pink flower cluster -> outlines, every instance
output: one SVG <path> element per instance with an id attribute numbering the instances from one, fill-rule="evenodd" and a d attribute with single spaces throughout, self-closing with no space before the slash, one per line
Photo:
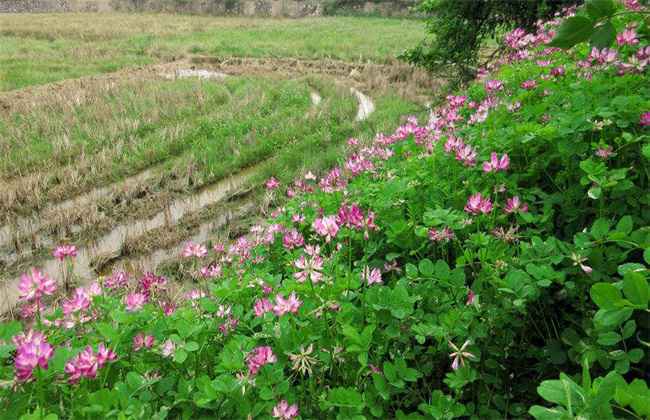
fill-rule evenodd
<path id="1" fill-rule="evenodd" d="M 504 210 L 507 214 L 518 212 L 528 212 L 528 205 L 522 202 L 519 196 L 515 196 L 508 199 L 507 200 L 505 205 Z"/>
<path id="2" fill-rule="evenodd" d="M 367 285 L 369 286 L 373 284 L 382 284 L 383 282 L 381 272 L 378 268 L 369 269 L 371 267 L 365 266 L 361 274 L 362 281 L 366 281 Z"/>
<path id="3" fill-rule="evenodd" d="M 92 379 L 96 378 L 97 373 L 107 362 L 116 360 L 117 358 L 116 354 L 102 343 L 99 343 L 97 353 L 93 352 L 92 346 L 88 346 L 68 362 L 65 366 L 65 372 L 69 375 L 68 382 L 75 385 L 81 378 L 87 378 Z"/>
<path id="4" fill-rule="evenodd" d="M 196 244 L 192 242 L 188 242 L 184 248 L 182 254 L 183 257 L 188 258 L 196 257 L 197 258 L 202 258 L 208 255 L 207 249 L 204 245 L 200 244 Z"/>
<path id="5" fill-rule="evenodd" d="M 57 259 L 61 261 L 65 260 L 67 258 L 75 258 L 77 255 L 77 250 L 76 246 L 72 245 L 58 245 L 53 252 L 53 256 Z"/>
<path id="6" fill-rule="evenodd" d="M 510 161 L 508 154 L 503 154 L 500 159 L 497 154 L 498 153 L 492 152 L 491 154 L 490 161 L 484 162 L 483 167 L 483 171 L 487 173 L 508 170 Z"/>
<path id="7" fill-rule="evenodd" d="M 331 216 L 316 218 L 313 223 L 312 226 L 315 232 L 319 235 L 324 237 L 328 243 L 336 236 L 339 230 L 339 226 L 337 222 L 336 216 Z"/>
<path id="8" fill-rule="evenodd" d="M 255 376 L 258 372 L 264 365 L 277 362 L 277 358 L 272 351 L 271 347 L 267 346 L 262 346 L 254 349 L 248 354 L 247 359 L 247 364 L 250 376 Z"/>
<path id="9" fill-rule="evenodd" d="M 646 127 L 650 126 L 650 112 L 646 112 L 642 114 L 641 115 L 639 124 L 644 127 Z"/>
<path id="10" fill-rule="evenodd" d="M 481 193 L 477 193 L 470 196 L 464 209 L 467 212 L 471 214 L 486 214 L 491 212 L 493 208 L 493 205 L 491 201 L 488 197 L 482 197 Z"/>
<path id="11" fill-rule="evenodd" d="M 41 332 L 30 330 L 26 333 L 21 333 L 18 335 L 14 336 L 12 340 L 16 347 L 16 355 L 14 359 L 16 378 L 19 381 L 26 381 L 32 378 L 34 369 L 40 366 L 43 369 L 47 369 L 49 361 L 53 355 L 54 349 L 47 341 L 45 337 Z"/>
<path id="12" fill-rule="evenodd" d="M 295 404 L 289 405 L 286 400 L 282 400 L 273 408 L 272 412 L 272 416 L 281 420 L 291 420 L 296 418 L 299 414 L 298 406 Z"/>
<path id="13" fill-rule="evenodd" d="M 276 316 L 281 316 L 287 313 L 297 313 L 302 304 L 302 303 L 293 291 L 288 298 L 284 298 L 281 294 L 276 295 L 275 301 L 275 305 L 267 298 L 257 299 L 254 305 L 254 312 L 257 317 L 261 317 L 266 313 L 273 311 Z"/>
<path id="14" fill-rule="evenodd" d="M 310 258 L 306 257 L 302 255 L 294 262 L 294 266 L 300 270 L 293 275 L 300 284 L 308 280 L 315 284 L 321 281 L 323 274 L 320 272 L 323 268 L 323 261 L 322 257 L 318 255 L 314 255 Z"/>
<path id="15" fill-rule="evenodd" d="M 265 183 L 267 190 L 272 190 L 276 189 L 280 186 L 280 182 L 274 177 L 270 177 Z"/>
<path id="16" fill-rule="evenodd" d="M 433 228 L 428 231 L 428 235 L 430 239 L 434 242 L 443 242 L 448 241 L 454 238 L 455 236 L 454 232 L 448 227 L 444 227 L 443 229 L 439 230 Z"/>
<path id="17" fill-rule="evenodd" d="M 139 333 L 133 337 L 133 350 L 137 352 L 142 349 L 148 349 L 153 347 L 155 340 L 154 336 L 148 335 L 144 335 L 143 333 Z"/>
<path id="18" fill-rule="evenodd" d="M 30 273 L 24 273 L 21 277 L 18 287 L 20 294 L 20 300 L 27 301 L 32 301 L 39 304 L 43 296 L 50 296 L 54 294 L 57 288 L 55 281 L 38 269 L 36 268 L 32 268 Z"/>

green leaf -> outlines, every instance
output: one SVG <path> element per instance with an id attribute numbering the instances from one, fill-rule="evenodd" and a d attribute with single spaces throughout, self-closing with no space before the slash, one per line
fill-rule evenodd
<path id="1" fill-rule="evenodd" d="M 590 44 L 598 48 L 607 48 L 613 43 L 616 38 L 616 30 L 612 23 L 608 20 L 603 24 L 596 28 L 596 29 L 590 38 Z"/>
<path id="2" fill-rule="evenodd" d="M 347 388 L 340 387 L 330 390 L 327 400 L 329 406 L 354 408 L 361 411 L 365 406 L 362 395 L 359 392 L 352 388 Z"/>
<path id="3" fill-rule="evenodd" d="M 598 311 L 594 317 L 594 322 L 597 326 L 606 327 L 614 327 L 626 321 L 631 316 L 633 312 L 633 308 L 624 308 L 620 309 L 602 309 Z"/>
<path id="4" fill-rule="evenodd" d="M 610 331 L 611 332 L 600 333 L 597 342 L 602 345 L 607 346 L 611 346 L 616 344 L 622 340 L 622 338 L 618 333 Z"/>
<path id="5" fill-rule="evenodd" d="M 585 4 L 587 12 L 592 19 L 597 20 L 610 17 L 614 14 L 616 10 L 616 6 L 612 0 L 587 0 Z"/>
<path id="6" fill-rule="evenodd" d="M 420 273 L 426 277 L 432 277 L 434 272 L 434 266 L 430 259 L 424 259 L 420 261 L 419 265 L 419 269 Z"/>
<path id="7" fill-rule="evenodd" d="M 644 275 L 637 272 L 628 272 L 625 276 L 623 283 L 623 290 L 626 298 L 635 305 L 643 309 L 647 308 L 649 296 L 648 283 Z"/>
<path id="8" fill-rule="evenodd" d="M 188 354 L 184 349 L 180 348 L 178 348 L 175 352 L 173 360 L 178 363 L 181 364 L 187 359 L 188 355 Z"/>
<path id="9" fill-rule="evenodd" d="M 535 419 L 540 420 L 555 420 L 564 419 L 568 414 L 564 409 L 560 407 L 550 408 L 543 407 L 535 405 L 530 408 L 529 412 Z"/>
<path id="10" fill-rule="evenodd" d="M 643 350 L 639 348 L 634 348 L 636 349 L 633 349 L 628 352 L 628 356 L 629 360 L 633 363 L 637 363 L 643 359 L 644 354 Z"/>
<path id="11" fill-rule="evenodd" d="M 543 381 L 537 389 L 538 393 L 546 400 L 560 405 L 566 408 L 569 413 L 574 413 L 585 404 L 585 394 L 583 389 L 566 375 L 562 372 L 560 375 L 560 380 L 551 380 Z"/>
<path id="12" fill-rule="evenodd" d="M 186 343 L 185 347 L 184 345 L 185 350 L 189 352 L 193 352 L 199 349 L 199 345 L 197 342 L 191 341 L 187 343 Z"/>
<path id="13" fill-rule="evenodd" d="M 126 377 L 126 381 L 129 386 L 132 390 L 136 390 L 141 387 L 144 383 L 144 379 L 141 375 L 136 372 L 132 371 L 131 371 L 127 373 Z"/>
<path id="14" fill-rule="evenodd" d="M 647 264 L 650 264 L 650 248 L 646 248 L 643 253 L 644 259 Z"/>
<path id="15" fill-rule="evenodd" d="M 618 307 L 617 305 L 622 299 L 621 293 L 616 287 L 609 283 L 601 283 L 603 282 L 594 284 L 591 288 L 590 294 L 595 304 L 599 307 L 603 309 L 613 309 Z"/>
<path id="16" fill-rule="evenodd" d="M 622 233 L 629 234 L 632 230 L 634 226 L 633 220 L 631 216 L 627 215 L 620 219 L 616 226 L 616 231 Z"/>
<path id="17" fill-rule="evenodd" d="M 610 226 L 610 222 L 606 219 L 601 218 L 595 221 L 591 229 L 591 233 L 594 238 L 599 240 L 605 238 L 605 237 L 609 231 Z"/>
<path id="18" fill-rule="evenodd" d="M 556 36 L 550 44 L 552 46 L 567 49 L 581 42 L 587 41 L 594 31 L 594 23 L 591 19 L 581 16 L 573 16 L 564 21 L 559 28 Z"/>

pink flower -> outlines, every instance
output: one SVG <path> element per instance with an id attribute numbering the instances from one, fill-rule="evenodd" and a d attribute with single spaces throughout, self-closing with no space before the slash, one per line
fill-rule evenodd
<path id="1" fill-rule="evenodd" d="M 278 360 L 269 346 L 262 346 L 256 348 L 251 351 L 247 357 L 247 363 L 250 375 L 255 376 L 262 367 L 267 364 L 274 363 Z"/>
<path id="2" fill-rule="evenodd" d="M 273 309 L 274 312 L 278 317 L 290 312 L 296 314 L 302 304 L 302 303 L 296 296 L 295 292 L 292 292 L 290 296 L 286 299 L 280 294 L 276 295 L 276 303 Z"/>
<path id="3" fill-rule="evenodd" d="M 204 245 L 200 244 L 195 244 L 189 241 L 186 245 L 182 253 L 182 257 L 189 258 L 193 257 L 202 258 L 207 255 L 207 249 Z"/>
<path id="4" fill-rule="evenodd" d="M 333 237 L 338 233 L 339 227 L 336 221 L 336 216 L 328 216 L 321 218 L 316 218 L 312 226 L 316 233 L 326 238 L 326 242 L 330 242 Z"/>
<path id="5" fill-rule="evenodd" d="M 43 369 L 47 369 L 49 361 L 53 355 L 54 349 L 46 340 L 44 335 L 39 331 L 28 330 L 27 333 L 22 333 L 12 338 L 16 348 L 16 355 L 14 359 L 16 378 L 19 381 L 26 381 L 32 378 L 33 374 L 33 370 L 39 366 Z"/>
<path id="6" fill-rule="evenodd" d="M 200 273 L 202 277 L 207 279 L 220 277 L 222 273 L 222 268 L 220 265 L 216 264 L 211 264 L 211 265 L 204 267 L 200 268 Z"/>
<path id="7" fill-rule="evenodd" d="M 638 0 L 623 0 L 623 3 L 625 7 L 629 10 L 634 11 L 640 11 L 642 8 Z"/>
<path id="8" fill-rule="evenodd" d="M 155 339 L 152 335 L 145 335 L 140 333 L 133 337 L 133 350 L 137 352 L 138 351 L 144 348 L 148 349 L 153 347 Z"/>
<path id="9" fill-rule="evenodd" d="M 466 301 L 466 305 L 474 305 L 478 304 L 478 298 L 476 294 L 470 289 L 469 288 Z"/>
<path id="10" fill-rule="evenodd" d="M 518 196 L 514 196 L 506 200 L 506 204 L 504 210 L 508 214 L 516 212 L 528 212 L 528 205 L 522 202 Z"/>
<path id="11" fill-rule="evenodd" d="M 58 245 L 53 252 L 53 256 L 61 261 L 68 257 L 73 258 L 77 256 L 77 250 L 76 246 L 72 245 Z"/>
<path id="12" fill-rule="evenodd" d="M 228 317 L 219 327 L 220 332 L 225 336 L 229 335 L 231 332 L 235 330 L 239 322 L 238 319 L 228 316 Z"/>
<path id="13" fill-rule="evenodd" d="M 264 299 L 257 299 L 254 305 L 254 312 L 256 317 L 260 317 L 264 316 L 265 313 L 270 312 L 273 310 L 273 304 L 266 298 L 262 298 Z"/>
<path id="14" fill-rule="evenodd" d="M 441 242 L 448 241 L 454 238 L 455 236 L 454 232 L 448 227 L 444 227 L 441 231 L 437 230 L 433 228 L 429 230 L 428 234 L 430 239 L 435 242 Z"/>
<path id="15" fill-rule="evenodd" d="M 493 208 L 492 203 L 489 198 L 482 196 L 480 192 L 470 196 L 464 209 L 467 212 L 471 214 L 480 214 L 478 213 L 486 214 L 491 212 Z"/>
<path id="16" fill-rule="evenodd" d="M 602 159 L 606 159 L 613 155 L 613 150 L 611 146 L 607 146 L 605 147 L 601 147 L 596 150 L 595 153 L 596 156 L 602 158 Z"/>
<path id="17" fill-rule="evenodd" d="M 123 288 L 127 285 L 128 281 L 128 274 L 123 271 L 117 271 L 112 273 L 110 277 L 106 278 L 104 282 L 104 286 L 108 289 L 119 289 Z"/>
<path id="18" fill-rule="evenodd" d="M 160 352 L 163 357 L 170 357 L 175 351 L 176 347 L 175 343 L 172 340 L 169 339 L 165 340 L 161 346 Z"/>
<path id="19" fill-rule="evenodd" d="M 490 93 L 503 90 L 503 84 L 501 81 L 497 80 L 487 80 L 485 83 L 485 87 L 487 92 Z"/>
<path id="20" fill-rule="evenodd" d="M 20 295 L 20 300 L 28 301 L 33 300 L 39 302 L 44 295 L 53 295 L 56 290 L 56 282 L 36 268 L 32 268 L 30 273 L 26 273 L 22 274 L 18 288 Z"/>
<path id="21" fill-rule="evenodd" d="M 361 274 L 361 279 L 366 281 L 369 286 L 373 284 L 382 284 L 383 282 L 381 272 L 378 268 L 374 268 L 371 270 L 367 265 L 363 270 Z"/>
<path id="22" fill-rule="evenodd" d="M 225 251 L 225 246 L 223 243 L 219 242 L 213 246 L 213 248 L 214 252 L 218 254 L 226 252 Z"/>
<path id="23" fill-rule="evenodd" d="M 285 234 L 283 238 L 283 245 L 285 249 L 290 250 L 304 245 L 304 238 L 297 229 L 292 229 Z"/>
<path id="24" fill-rule="evenodd" d="M 558 77 L 565 75 L 565 69 L 563 66 L 559 66 L 554 68 L 550 71 L 551 76 Z"/>
<path id="25" fill-rule="evenodd" d="M 348 205 L 343 204 L 340 208 L 336 220 L 339 226 L 346 226 L 352 228 L 360 229 L 362 227 L 364 218 L 363 214 L 361 210 L 356 204 Z"/>
<path id="26" fill-rule="evenodd" d="M 521 86 L 522 88 L 528 90 L 533 89 L 537 86 L 537 82 L 534 80 L 527 80 L 523 82 L 522 81 Z"/>
<path id="27" fill-rule="evenodd" d="M 504 171 L 508 169 L 510 163 L 508 154 L 503 154 L 500 159 L 496 153 L 492 151 L 490 161 L 484 162 L 483 167 L 483 171 L 487 173 L 491 172 Z"/>
<path id="28" fill-rule="evenodd" d="M 266 188 L 269 190 L 273 190 L 278 188 L 280 184 L 278 180 L 276 178 L 272 177 L 271 176 L 265 183 Z"/>
<path id="29" fill-rule="evenodd" d="M 279 419 L 284 420 L 289 420 L 293 419 L 297 417 L 299 412 L 297 404 L 289 405 L 286 400 L 282 400 L 273 408 L 272 412 L 272 416 Z"/>
<path id="30" fill-rule="evenodd" d="M 641 115 L 639 124 L 644 127 L 650 126 L 650 112 L 646 112 L 642 114 Z"/>
<path id="31" fill-rule="evenodd" d="M 307 258 L 303 255 L 293 263 L 295 267 L 302 270 L 293 274 L 299 283 L 303 283 L 307 280 L 311 279 L 312 283 L 318 283 L 322 278 L 322 273 L 320 272 L 323 268 L 323 259 L 319 255 L 315 255 L 311 258 Z"/>
<path id="32" fill-rule="evenodd" d="M 68 316 L 74 313 L 84 311 L 89 308 L 91 303 L 89 295 L 84 288 L 76 288 L 71 298 L 65 300 L 62 305 L 64 315 Z"/>
<path id="33" fill-rule="evenodd" d="M 113 351 L 105 347 L 104 343 L 100 343 L 98 347 L 97 353 L 94 353 L 91 346 L 88 346 L 68 362 L 65 366 L 65 372 L 69 375 L 68 382 L 75 385 L 82 377 L 93 379 L 97 376 L 97 371 L 103 367 L 107 362 L 115 360 L 117 357 Z"/>
<path id="34" fill-rule="evenodd" d="M 452 366 L 451 364 L 452 369 L 457 370 L 461 366 L 465 366 L 465 359 L 473 359 L 476 357 L 471 353 L 465 350 L 471 344 L 471 340 L 466 340 L 460 349 L 450 341 L 448 341 L 449 346 L 454 350 L 449 356 L 453 359 Z"/>
<path id="35" fill-rule="evenodd" d="M 616 39 L 618 46 L 631 45 L 635 45 L 639 43 L 639 41 L 637 38 L 637 34 L 634 28 L 626 28 L 622 33 L 617 34 Z"/>
<path id="36" fill-rule="evenodd" d="M 476 163 L 476 159 L 477 153 L 475 149 L 471 146 L 466 144 L 460 146 L 456 149 L 455 158 L 460 161 L 466 166 L 474 166 Z"/>
<path id="37" fill-rule="evenodd" d="M 124 300 L 125 302 L 127 311 L 132 312 L 140 310 L 144 305 L 147 301 L 147 296 L 142 293 L 137 292 L 126 295 Z"/>

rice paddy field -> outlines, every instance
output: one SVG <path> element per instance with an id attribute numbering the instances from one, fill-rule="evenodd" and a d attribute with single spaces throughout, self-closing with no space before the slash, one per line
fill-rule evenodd
<path id="1" fill-rule="evenodd" d="M 270 175 L 285 182 L 304 172 L 322 173 L 334 164 L 348 137 L 369 138 L 398 126 L 403 115 L 424 113 L 442 83 L 396 60 L 395 56 L 424 35 L 421 22 L 405 19 L 335 17 L 296 20 L 124 14 L 72 14 L 10 15 L 0 15 L 0 264 L 3 313 L 11 309 L 17 298 L 16 284 L 18 275 L 34 265 L 57 277 L 59 266 L 50 253 L 57 243 L 75 243 L 81 252 L 74 269 L 79 279 L 91 279 L 122 265 L 134 270 L 151 270 L 172 264 L 180 246 L 190 239 L 203 241 L 232 236 L 273 205 L 260 187 Z"/>

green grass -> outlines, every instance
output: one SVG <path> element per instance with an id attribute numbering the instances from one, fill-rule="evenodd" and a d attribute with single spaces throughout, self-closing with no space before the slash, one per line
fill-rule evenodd
<path id="1" fill-rule="evenodd" d="M 0 92 L 72 78 L 114 71 L 123 68 L 168 61 L 196 54 L 251 57 L 288 57 L 312 59 L 328 58 L 349 61 L 389 62 L 407 46 L 415 45 L 424 33 L 422 23 L 416 20 L 362 17 L 326 17 L 299 19 L 268 19 L 159 15 L 93 14 L 31 15 L 0 15 Z"/>

